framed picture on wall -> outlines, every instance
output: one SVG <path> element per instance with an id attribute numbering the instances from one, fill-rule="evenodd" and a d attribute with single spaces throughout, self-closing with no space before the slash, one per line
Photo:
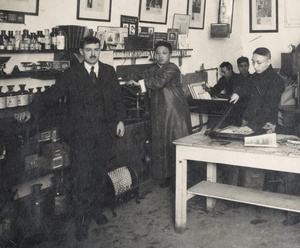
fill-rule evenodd
<path id="1" fill-rule="evenodd" d="M 172 29 L 173 28 L 175 28 L 179 30 L 178 34 L 181 35 L 186 35 L 188 36 L 189 27 L 190 23 L 190 18 L 192 18 L 188 15 L 180 14 L 174 14 L 173 23 Z"/>
<path id="2" fill-rule="evenodd" d="M 234 0 L 220 0 L 219 5 L 218 23 L 224 23 L 229 24 L 229 25 L 230 34 L 232 30 L 233 16 Z"/>
<path id="3" fill-rule="evenodd" d="M 166 24 L 167 22 L 168 6 L 169 0 L 140 0 L 139 11 L 139 20 L 140 22 L 151 23 Z"/>
<path id="4" fill-rule="evenodd" d="M 23 13 L 27 15 L 38 15 L 39 11 L 39 0 L 0 0 L 0 10 L 2 10 L 14 12 L 19 12 Z"/>
<path id="5" fill-rule="evenodd" d="M 300 27 L 300 14 L 299 16 L 300 10 L 300 1 L 298 0 L 285 0 L 284 11 L 285 28 L 286 27 Z"/>
<path id="6" fill-rule="evenodd" d="M 265 1 L 257 0 L 250 0 L 250 33 L 261 32 L 278 32 L 278 0 L 263 0 Z"/>
<path id="7" fill-rule="evenodd" d="M 111 0 L 77 0 L 77 19 L 80 20 L 102 21 L 104 21 L 109 22 L 111 18 Z"/>
<path id="8" fill-rule="evenodd" d="M 188 0 L 187 12 L 188 13 L 186 14 L 191 16 L 190 23 L 190 28 L 193 29 L 204 29 L 205 12 L 205 8 L 206 0 Z"/>

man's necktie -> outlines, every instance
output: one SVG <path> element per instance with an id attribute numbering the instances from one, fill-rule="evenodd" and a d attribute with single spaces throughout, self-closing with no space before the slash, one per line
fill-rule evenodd
<path id="1" fill-rule="evenodd" d="M 96 74 L 94 70 L 94 66 L 92 66 L 91 69 L 90 73 L 90 77 L 93 83 L 97 82 L 96 81 Z"/>

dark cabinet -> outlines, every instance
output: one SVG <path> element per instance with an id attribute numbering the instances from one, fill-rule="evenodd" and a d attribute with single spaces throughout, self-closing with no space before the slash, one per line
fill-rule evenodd
<path id="1" fill-rule="evenodd" d="M 150 121 L 141 119 L 140 121 L 132 121 L 125 124 L 126 129 L 124 137 L 120 138 L 116 141 L 117 156 L 119 165 L 129 165 L 137 172 L 138 179 L 140 186 L 146 185 L 150 181 L 151 177 L 151 158 Z"/>

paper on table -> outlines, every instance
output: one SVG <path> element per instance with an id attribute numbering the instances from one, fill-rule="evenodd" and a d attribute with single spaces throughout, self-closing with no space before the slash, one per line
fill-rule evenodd
<path id="1" fill-rule="evenodd" d="M 276 134 L 274 133 L 270 134 L 266 134 L 254 136 L 245 137 L 244 140 L 244 146 L 248 146 L 265 147 L 277 147 L 276 136 Z"/>

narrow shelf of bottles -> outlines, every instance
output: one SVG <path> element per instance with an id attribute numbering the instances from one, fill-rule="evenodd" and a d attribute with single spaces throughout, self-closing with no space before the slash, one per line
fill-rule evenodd
<path id="1" fill-rule="evenodd" d="M 45 50 L 11 50 L 3 49 L 5 50 L 0 50 L 0 54 L 24 54 L 28 53 L 32 54 L 36 53 L 37 54 L 42 53 L 40 54 L 45 53 L 54 53 L 65 52 L 68 50 L 56 50 L 52 49 L 48 50 L 44 49 Z"/>
<path id="2" fill-rule="evenodd" d="M 43 71 L 22 71 L 15 74 L 10 74 L 0 75 L 0 80 L 2 79 L 6 79 L 23 78 L 31 78 L 44 80 L 48 80 L 55 79 L 61 72 Z"/>

